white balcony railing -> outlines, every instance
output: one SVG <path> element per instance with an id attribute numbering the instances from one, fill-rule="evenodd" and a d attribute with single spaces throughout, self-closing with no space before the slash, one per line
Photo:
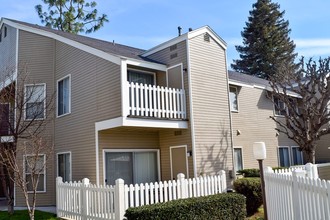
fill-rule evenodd
<path id="1" fill-rule="evenodd" d="M 165 87 L 156 86 L 148 85 L 144 84 L 132 83 L 127 82 L 129 90 L 129 114 L 132 116 L 151 117 L 169 119 L 186 119 L 186 104 L 185 93 L 184 89 L 176 89 Z"/>

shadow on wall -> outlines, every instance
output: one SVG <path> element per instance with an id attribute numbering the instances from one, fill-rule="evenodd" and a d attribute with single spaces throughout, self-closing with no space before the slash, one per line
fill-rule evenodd
<path id="1" fill-rule="evenodd" d="M 232 168 L 228 167 L 228 156 L 230 156 L 232 151 L 230 134 L 230 130 L 226 129 L 230 126 L 225 126 L 224 122 L 220 122 L 220 126 L 218 128 L 219 134 L 218 136 L 219 140 L 216 140 L 214 144 L 198 146 L 199 151 L 198 152 L 201 158 L 199 164 L 197 172 L 197 176 L 206 175 L 211 175 L 215 174 L 221 170 L 226 170 L 226 174 Z"/>

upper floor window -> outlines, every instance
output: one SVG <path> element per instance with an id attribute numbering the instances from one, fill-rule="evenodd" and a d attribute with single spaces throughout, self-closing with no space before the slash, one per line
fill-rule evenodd
<path id="1" fill-rule="evenodd" d="M 279 116 L 283 116 L 286 115 L 287 112 L 285 111 L 287 111 L 285 103 L 279 99 L 274 97 L 274 107 L 275 115 Z"/>
<path id="2" fill-rule="evenodd" d="M 230 106 L 231 111 L 233 111 L 237 112 L 238 110 L 238 91 L 237 87 L 230 86 L 229 88 L 230 90 L 229 92 Z"/>
<path id="3" fill-rule="evenodd" d="M 57 116 L 60 116 L 68 114 L 71 112 L 71 76 L 69 75 L 57 81 Z"/>
<path id="4" fill-rule="evenodd" d="M 45 84 L 36 84 L 32 85 L 26 85 L 25 88 L 25 119 L 27 120 L 44 119 L 45 117 Z"/>
<path id="5" fill-rule="evenodd" d="M 128 70 L 127 80 L 130 82 L 137 83 L 141 84 L 140 83 L 149 85 L 155 85 L 155 74 L 150 72 L 145 72 L 133 70 Z"/>
<path id="6" fill-rule="evenodd" d="M 4 27 L 4 38 L 6 38 L 7 34 L 7 27 Z"/>

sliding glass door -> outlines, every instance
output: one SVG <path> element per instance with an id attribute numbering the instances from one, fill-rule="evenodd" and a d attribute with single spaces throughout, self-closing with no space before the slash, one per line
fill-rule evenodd
<path id="1" fill-rule="evenodd" d="M 116 179 L 120 178 L 124 180 L 126 185 L 127 184 L 143 183 L 150 182 L 154 182 L 158 181 L 158 166 L 157 151 L 137 151 L 133 152 L 105 152 L 105 166 L 106 184 L 110 185 L 114 185 Z"/>

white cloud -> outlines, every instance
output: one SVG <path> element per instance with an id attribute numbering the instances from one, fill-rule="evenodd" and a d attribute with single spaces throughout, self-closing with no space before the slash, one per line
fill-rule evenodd
<path id="1" fill-rule="evenodd" d="M 294 40 L 294 41 L 296 45 L 296 52 L 297 50 L 299 56 L 312 57 L 330 56 L 330 39 L 326 38 L 316 38 L 314 39 L 298 39 Z"/>

